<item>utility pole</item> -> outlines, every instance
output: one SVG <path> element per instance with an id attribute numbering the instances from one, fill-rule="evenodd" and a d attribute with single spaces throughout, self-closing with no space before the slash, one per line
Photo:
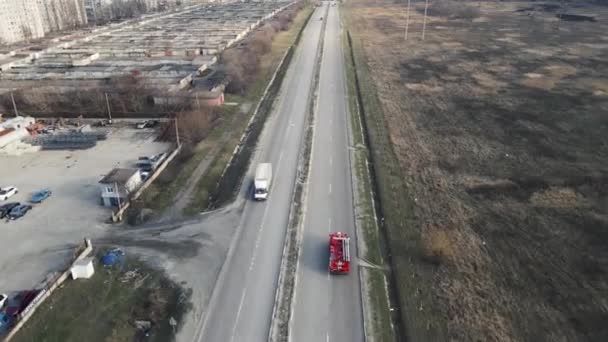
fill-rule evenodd
<path id="1" fill-rule="evenodd" d="M 422 40 L 426 39 L 425 38 L 425 33 L 427 17 L 428 5 L 428 0 L 426 0 L 425 4 L 424 17 L 423 23 Z"/>
<path id="2" fill-rule="evenodd" d="M 562 15 L 564 10 L 563 5 L 563 0 L 560 0 L 560 4 L 559 9 L 560 11 L 558 16 L 557 27 L 558 32 L 559 30 L 562 19 Z"/>
<path id="3" fill-rule="evenodd" d="M 105 97 L 107 108 L 109 120 L 108 123 L 111 124 L 112 124 L 112 119 L 110 106 L 108 98 L 108 94 L 106 93 L 105 92 Z"/>
<path id="4" fill-rule="evenodd" d="M 16 117 L 20 116 L 19 115 L 16 104 L 16 101 L 15 103 L 13 92 L 9 93 L 11 94 L 11 98 L 13 106 L 14 112 Z"/>
<path id="5" fill-rule="evenodd" d="M 176 137 L 176 141 L 178 148 L 181 145 L 179 133 L 178 124 L 178 115 L 176 112 L 175 119 L 175 123 Z"/>
<path id="6" fill-rule="evenodd" d="M 117 199 L 118 209 L 120 210 L 122 206 L 121 202 L 119 189 L 116 181 L 114 184 L 115 191 L 117 195 Z"/>
<path id="7" fill-rule="evenodd" d="M 407 5 L 406 23 L 405 34 L 405 39 L 407 42 L 408 36 L 409 25 L 410 19 L 410 4 L 411 0 L 408 0 Z"/>

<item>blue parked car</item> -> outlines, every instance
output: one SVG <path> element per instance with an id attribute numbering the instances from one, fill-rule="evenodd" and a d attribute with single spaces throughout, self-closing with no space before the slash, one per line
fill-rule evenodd
<path id="1" fill-rule="evenodd" d="M 31 198 L 30 202 L 33 203 L 40 203 L 46 199 L 51 196 L 52 193 L 53 192 L 48 189 L 44 189 L 35 193 Z"/>
<path id="2" fill-rule="evenodd" d="M 8 217 L 11 220 L 15 220 L 24 216 L 28 211 L 32 209 L 32 206 L 23 204 L 20 205 L 15 207 L 9 212 Z"/>
<path id="3" fill-rule="evenodd" d="M 6 333 L 9 329 L 11 325 L 12 321 L 10 316 L 4 313 L 0 313 L 0 334 L 2 334 Z"/>

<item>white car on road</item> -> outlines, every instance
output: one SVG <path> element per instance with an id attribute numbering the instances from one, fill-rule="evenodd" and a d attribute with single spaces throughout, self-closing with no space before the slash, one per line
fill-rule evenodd
<path id="1" fill-rule="evenodd" d="M 0 189 L 0 200 L 6 200 L 14 195 L 18 193 L 18 189 L 15 187 L 6 187 Z"/>

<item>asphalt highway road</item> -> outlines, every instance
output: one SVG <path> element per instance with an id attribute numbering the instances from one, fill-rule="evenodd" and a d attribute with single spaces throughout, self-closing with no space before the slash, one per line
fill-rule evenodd
<path id="1" fill-rule="evenodd" d="M 318 8 L 307 25 L 287 72 L 273 111 L 262 133 L 255 156 L 244 182 L 245 188 L 252 182 L 255 166 L 261 162 L 271 162 L 273 166 L 273 182 L 268 200 L 264 202 L 254 202 L 248 199 L 243 209 L 241 220 L 225 263 L 221 271 L 210 301 L 205 318 L 195 337 L 195 341 L 214 342 L 267 341 L 269 332 L 288 219 L 297 171 L 298 159 L 305 127 L 308 99 L 312 94 L 313 71 L 323 22 L 318 18 L 323 15 L 324 8 Z"/>
<path id="2" fill-rule="evenodd" d="M 316 117 L 307 200 L 305 212 L 302 248 L 300 254 L 293 312 L 290 323 L 290 341 L 297 342 L 326 341 L 336 341 L 353 342 L 364 341 L 363 320 L 358 269 L 356 259 L 356 249 L 352 187 L 349 154 L 349 123 L 342 48 L 340 37 L 339 6 L 332 6 L 329 10 L 326 27 L 319 85 L 318 107 Z M 328 271 L 328 236 L 331 231 L 340 231 L 348 233 L 351 238 L 351 270 L 349 275 L 330 275 Z"/>

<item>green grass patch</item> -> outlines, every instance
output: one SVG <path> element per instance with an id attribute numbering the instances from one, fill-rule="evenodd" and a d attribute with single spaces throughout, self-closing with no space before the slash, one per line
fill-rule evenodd
<path id="1" fill-rule="evenodd" d="M 195 149 L 191 156 L 182 156 L 178 155 L 169 165 L 165 170 L 161 176 L 146 189 L 138 200 L 134 201 L 134 206 L 137 207 L 149 208 L 159 212 L 161 212 L 172 204 L 177 194 L 184 186 L 194 170 L 208 153 L 210 149 L 206 144 L 200 144 Z"/>
<path id="2" fill-rule="evenodd" d="M 12 341 L 23 342 L 137 341 L 142 339 L 143 331 L 136 328 L 136 321 L 147 321 L 151 323 L 150 337 L 145 341 L 171 341 L 174 337 L 173 327 L 168 323 L 172 316 L 180 326 L 185 313 L 189 310 L 189 295 L 179 286 L 167 278 L 164 273 L 150 267 L 137 259 L 127 259 L 122 265 L 107 269 L 96 263 L 94 276 L 89 279 L 67 280 L 36 312 Z"/>

